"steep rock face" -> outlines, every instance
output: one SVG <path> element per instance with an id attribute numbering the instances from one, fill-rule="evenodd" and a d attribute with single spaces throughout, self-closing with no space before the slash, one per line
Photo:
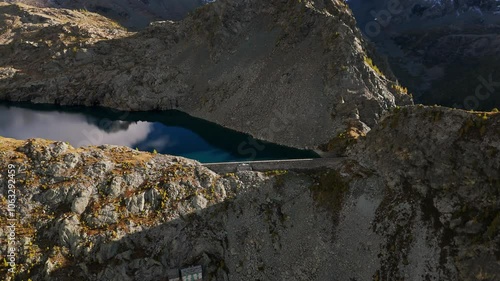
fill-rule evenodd
<path id="1" fill-rule="evenodd" d="M 40 140 L 20 141 L 0 138 L 1 236 L 6 235 L 9 215 L 7 205 L 8 164 L 15 165 L 17 239 L 19 248 L 16 273 L 19 279 L 46 280 L 161 280 L 169 270 L 201 264 L 206 280 L 329 280 L 405 280 L 415 276 L 433 280 L 499 280 L 500 225 L 499 184 L 500 114 L 481 115 L 439 108 L 407 107 L 385 116 L 380 127 L 373 130 L 350 149 L 350 156 L 327 168 L 316 170 L 287 171 L 277 170 L 259 172 L 245 171 L 219 175 L 193 161 L 175 157 L 144 153 L 121 147 L 106 146 L 75 149 L 63 143 Z M 9 269 L 3 266 L 2 274 Z"/>
<path id="2" fill-rule="evenodd" d="M 296 147 L 316 147 L 329 141 L 352 127 L 365 134 L 386 110 L 398 104 L 409 104 L 412 100 L 392 81 L 393 75 L 385 68 L 375 66 L 345 4 L 337 1 L 284 1 L 272 2 L 256 0 L 242 2 L 225 0 L 206 5 L 180 23 L 160 22 L 143 31 L 124 38 L 93 43 L 83 38 L 70 47 L 54 48 L 43 45 L 22 51 L 10 43 L 4 45 L 0 63 L 4 68 L 4 79 L 0 80 L 0 99 L 19 100 L 70 105 L 98 105 L 126 110 L 147 110 L 175 108 L 233 129 L 245 132 L 261 139 Z M 30 22 L 31 29 L 42 31 L 51 27 Z M 36 58 L 44 58 L 35 65 L 29 63 Z M 21 32 L 20 38 L 29 35 Z M 54 56 L 42 55 L 48 52 Z"/>
<path id="3" fill-rule="evenodd" d="M 391 1 L 387 0 L 371 1 L 350 0 L 349 2 L 355 14 L 359 27 L 369 39 L 376 43 L 378 50 L 388 56 L 392 69 L 403 84 L 409 88 L 417 102 L 432 105 L 436 104 L 470 110 L 490 110 L 495 107 L 500 107 L 498 92 L 500 77 L 496 70 L 500 64 L 498 57 L 500 50 L 500 22 L 498 1 L 481 1 L 411 0 Z"/>
<path id="4" fill-rule="evenodd" d="M 8 0 L 5 2 L 14 3 L 22 3 L 34 6 L 41 7 L 64 8 L 68 9 L 85 10 L 98 13 L 109 18 L 116 20 L 123 26 L 133 29 L 138 29 L 146 27 L 151 22 L 157 20 L 179 20 L 185 17 L 187 13 L 204 4 L 212 1 L 198 0 L 143 0 L 139 1 L 125 0 L 67 0 Z"/>
<path id="5" fill-rule="evenodd" d="M 393 257 L 389 248 L 386 253 L 388 265 L 400 265 L 411 261 L 415 258 L 411 253 L 422 241 L 422 237 L 416 236 L 408 230 L 421 227 L 418 219 L 425 219 L 430 227 L 424 237 L 430 235 L 441 248 L 435 265 L 441 274 L 453 273 L 457 280 L 497 280 L 500 275 L 500 235 L 500 154 L 500 114 L 472 113 L 438 107 L 418 107 L 401 107 L 385 117 L 377 128 L 371 131 L 363 141 L 351 151 L 351 156 L 358 160 L 365 167 L 374 169 L 387 181 L 387 193 L 379 215 L 383 222 L 381 230 L 399 237 L 394 240 L 399 250 L 399 260 Z M 403 228 L 389 228 L 387 222 L 396 220 L 400 221 Z M 394 206 L 407 206 L 408 213 L 395 213 Z M 451 263 L 456 265 L 456 272 L 451 271 L 445 266 Z M 401 237 L 409 240 L 413 246 L 405 249 L 405 241 Z M 385 272 L 390 273 L 389 266 Z"/>

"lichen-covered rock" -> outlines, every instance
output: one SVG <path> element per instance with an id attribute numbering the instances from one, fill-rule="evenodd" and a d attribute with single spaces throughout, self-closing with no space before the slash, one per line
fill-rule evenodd
<path id="1" fill-rule="evenodd" d="M 0 162 L 15 165 L 18 212 L 19 242 L 32 238 L 20 254 L 17 264 L 18 276 L 28 276 L 33 280 L 53 280 L 59 278 L 61 268 L 70 266 L 75 274 L 84 279 L 94 279 L 98 276 L 108 276 L 109 272 L 129 274 L 130 270 L 136 272 L 134 276 L 142 276 L 157 281 L 167 267 L 152 258 L 146 259 L 136 253 L 141 247 L 135 246 L 128 250 L 130 243 L 147 244 L 151 237 L 138 235 L 138 240 L 128 240 L 131 235 L 180 217 L 176 207 L 184 203 L 188 205 L 184 216 L 189 217 L 191 212 L 202 211 L 227 196 L 218 175 L 192 161 L 174 157 L 141 153 L 127 148 L 112 146 L 102 146 L 98 148 L 76 149 L 64 143 L 32 139 L 24 142 L 1 138 L 0 143 Z M 116 257 L 125 263 L 119 267 L 104 266 L 102 271 L 94 272 L 91 264 L 95 262 L 106 265 Z M 2 195 L 1 234 L 6 234 L 7 200 Z M 2 194 L 7 194 L 7 164 L 1 168 L 0 182 Z M 70 175 L 61 180 L 53 181 L 61 175 Z M 39 270 L 31 271 L 35 265 L 40 265 Z M 57 167 L 57 174 L 51 171 L 52 166 Z M 77 266 L 72 264 L 73 258 L 79 261 Z"/>

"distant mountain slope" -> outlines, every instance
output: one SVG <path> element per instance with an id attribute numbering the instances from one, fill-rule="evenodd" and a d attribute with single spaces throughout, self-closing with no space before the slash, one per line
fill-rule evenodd
<path id="1" fill-rule="evenodd" d="M 164 20 L 179 20 L 185 17 L 187 13 L 206 3 L 212 1 L 206 0 L 10 0 L 9 3 L 23 3 L 40 7 L 68 8 L 69 9 L 81 9 L 95 12 L 115 20 L 126 27 L 134 29 L 143 28 L 147 26 L 151 21 Z"/>
<path id="2" fill-rule="evenodd" d="M 478 110 L 489 110 L 500 105 L 499 87 L 500 75 L 497 71 L 500 61 L 500 5 L 498 1 L 490 0 L 472 1 L 458 0 L 454 1 L 404 0 L 397 1 L 383 0 L 372 1 L 350 0 L 348 2 L 356 16 L 358 25 L 368 38 L 377 44 L 378 50 L 387 55 L 393 70 L 402 83 L 408 86 L 416 101 L 428 104 L 436 104 Z"/>
<path id="3" fill-rule="evenodd" d="M 73 23 L 69 20 L 51 20 L 53 14 L 68 18 L 84 16 L 87 12 L 33 8 L 8 5 L 0 6 L 0 14 L 5 19 L 3 25 L 8 26 L 0 50 L 0 65 L 5 78 L 0 80 L 0 99 L 69 105 L 103 106 L 125 110 L 161 110 L 174 108 L 264 140 L 295 147 L 332 149 L 337 140 L 362 135 L 375 125 L 382 114 L 392 107 L 412 103 L 411 98 L 394 80 L 392 73 L 380 63 L 377 67 L 377 58 L 369 50 L 356 27 L 352 15 L 342 1 L 290 1 L 271 2 L 262 0 L 240 1 L 223 0 L 205 6 L 181 22 L 160 22 L 138 33 L 118 32 L 113 40 L 96 41 L 96 32 L 113 33 L 105 23 L 95 27 L 87 23 Z M 37 14 L 37 19 L 26 16 Z"/>

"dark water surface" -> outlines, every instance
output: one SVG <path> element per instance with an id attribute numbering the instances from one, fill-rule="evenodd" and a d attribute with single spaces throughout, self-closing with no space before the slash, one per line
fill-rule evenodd
<path id="1" fill-rule="evenodd" d="M 144 151 L 156 151 L 160 153 L 181 156 L 197 160 L 205 163 L 254 160 L 268 160 L 306 158 L 312 158 L 319 157 L 315 152 L 300 150 L 254 140 L 247 135 L 230 130 L 213 123 L 176 111 L 150 112 L 121 112 L 103 108 L 73 107 L 66 107 L 50 105 L 36 105 L 25 103 L 9 103 L 1 102 L 0 107 L 0 136 L 19 139 L 36 138 L 42 138 L 67 142 L 76 147 L 90 145 L 112 144 L 126 146 Z"/>

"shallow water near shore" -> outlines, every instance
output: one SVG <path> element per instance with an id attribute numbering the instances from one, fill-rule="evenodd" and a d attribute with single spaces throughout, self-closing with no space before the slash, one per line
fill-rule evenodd
<path id="1" fill-rule="evenodd" d="M 27 103 L 11 103 L 1 102 L 0 107 L 0 136 L 19 139 L 36 138 L 43 138 L 68 142 L 75 147 L 106 144 L 127 146 L 139 150 L 168 154 L 190 158 L 204 163 L 290 159 L 315 158 L 319 156 L 312 151 L 301 150 L 255 140 L 247 135 L 230 130 L 216 124 L 176 111 L 148 112 L 122 112 L 104 108 L 94 107 L 70 107 L 50 105 L 38 105 Z"/>

